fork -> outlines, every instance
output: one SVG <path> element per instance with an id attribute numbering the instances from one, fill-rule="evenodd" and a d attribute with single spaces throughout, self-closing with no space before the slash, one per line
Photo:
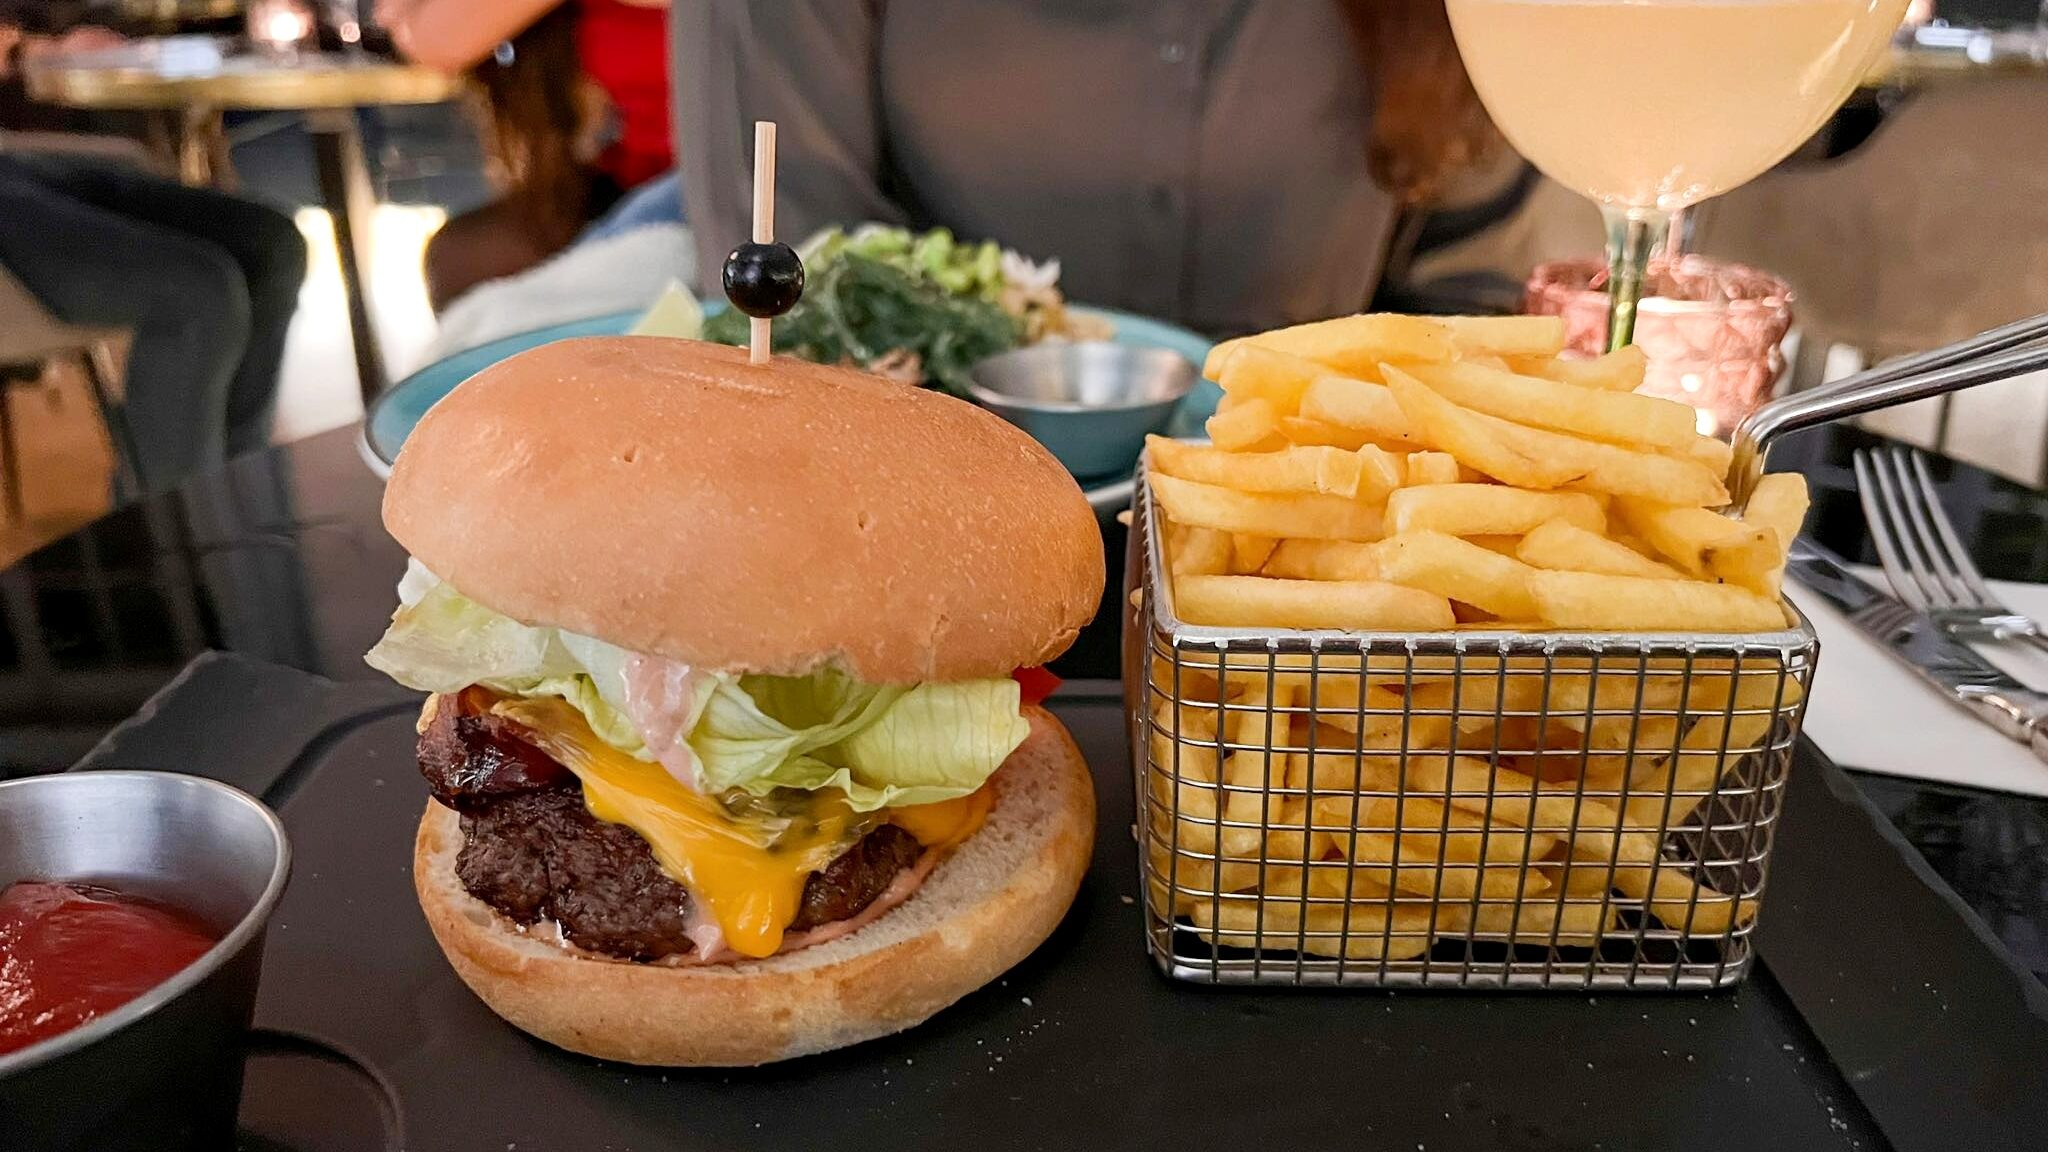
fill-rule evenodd
<path id="1" fill-rule="evenodd" d="M 2048 637 L 2036 621 L 2001 604 L 1962 544 L 1939 499 L 1923 453 L 1895 445 L 1890 448 L 1857 450 L 1853 464 L 1861 503 L 1888 580 L 1901 600 L 1927 615 L 1943 630 L 1961 640 L 2024 641 L 2048 652 Z"/>

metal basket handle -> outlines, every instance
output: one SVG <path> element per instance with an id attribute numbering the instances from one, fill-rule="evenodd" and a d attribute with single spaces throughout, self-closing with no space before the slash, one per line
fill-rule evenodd
<path id="1" fill-rule="evenodd" d="M 1767 403 L 1749 414 L 1736 428 L 1728 484 L 1731 497 L 1728 514 L 1740 514 L 1763 471 L 1767 451 L 1778 437 L 1804 429 L 2048 367 L 2048 313 L 2018 321 L 1947 346 L 1901 358 L 1834 383 Z"/>

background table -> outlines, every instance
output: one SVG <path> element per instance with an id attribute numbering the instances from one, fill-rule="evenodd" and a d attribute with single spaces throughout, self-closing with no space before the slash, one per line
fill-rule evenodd
<path id="1" fill-rule="evenodd" d="M 117 49 L 42 58 L 24 72 L 27 92 L 34 100 L 81 109 L 140 111 L 156 114 L 177 155 L 180 178 L 194 185 L 229 186 L 234 179 L 226 155 L 222 116 L 229 110 L 299 111 L 313 141 L 321 200 L 333 224 L 361 392 L 366 406 L 386 381 L 365 295 L 365 273 L 370 251 L 367 229 L 375 203 L 355 117 L 359 107 L 440 103 L 463 91 L 462 77 L 363 54 L 303 52 L 284 56 L 234 51 L 220 38 L 187 36 L 140 41 Z"/>

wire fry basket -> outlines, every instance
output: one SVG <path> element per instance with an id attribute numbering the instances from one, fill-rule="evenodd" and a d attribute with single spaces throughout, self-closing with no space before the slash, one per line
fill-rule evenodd
<path id="1" fill-rule="evenodd" d="M 1140 474 L 1127 564 L 1125 674 L 1148 951 L 1169 977 L 1209 983 L 1317 986 L 1672 990 L 1725 987 L 1745 977 L 1787 774 L 1819 648 L 1804 617 L 1783 631 L 1744 635 L 1458 632 L 1368 633 L 1194 626 L 1176 618 L 1154 501 Z"/>

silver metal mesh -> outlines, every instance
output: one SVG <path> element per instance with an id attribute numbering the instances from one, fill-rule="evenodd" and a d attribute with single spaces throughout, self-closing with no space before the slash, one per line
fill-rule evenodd
<path id="1" fill-rule="evenodd" d="M 1375 634 L 1198 627 L 1176 619 L 1154 509 L 1141 479 L 1131 537 L 1125 660 L 1148 951 L 1171 977 L 1217 983 L 1488 988 L 1658 989 L 1723 987 L 1745 976 L 1785 781 L 1819 647 L 1805 620 L 1782 632 L 1741 636 L 1485 632 Z"/>

